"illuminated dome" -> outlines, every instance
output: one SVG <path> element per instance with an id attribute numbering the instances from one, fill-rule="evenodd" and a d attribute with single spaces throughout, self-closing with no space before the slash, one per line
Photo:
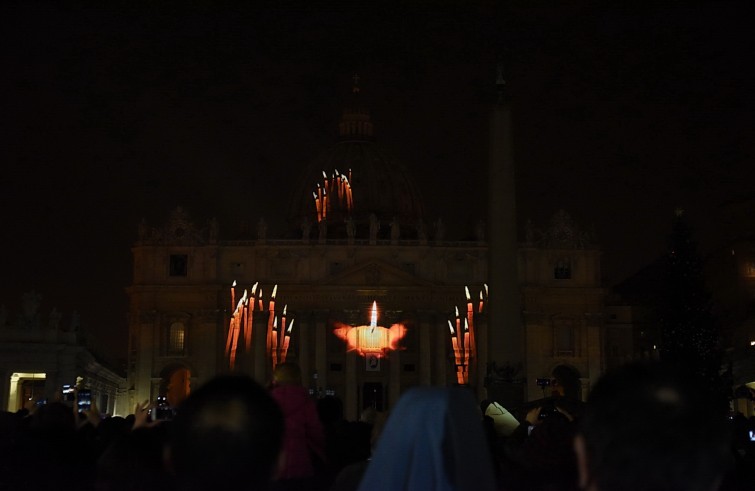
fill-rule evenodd
<path id="1" fill-rule="evenodd" d="M 380 237 L 388 237 L 390 228 L 388 224 L 396 218 L 401 226 L 401 238 L 411 239 L 417 236 L 417 226 L 423 216 L 423 204 L 418 190 L 405 167 L 384 148 L 374 141 L 372 124 L 369 112 L 359 100 L 359 88 L 355 81 L 350 102 L 344 110 L 339 125 L 339 142 L 324 153 L 307 167 L 294 194 L 289 214 L 292 226 L 296 227 L 305 220 L 310 221 L 315 229 L 318 221 L 326 214 L 329 238 L 345 237 L 345 222 L 350 215 L 355 222 L 357 238 L 366 238 L 370 214 L 374 214 L 380 222 Z M 329 204 L 325 213 L 322 208 L 324 202 Z"/>

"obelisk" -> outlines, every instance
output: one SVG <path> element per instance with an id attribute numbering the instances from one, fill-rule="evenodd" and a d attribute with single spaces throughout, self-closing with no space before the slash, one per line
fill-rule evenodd
<path id="1" fill-rule="evenodd" d="M 488 397 L 510 408 L 518 406 L 524 399 L 525 387 L 507 377 L 501 368 L 522 366 L 521 372 L 514 374 L 514 378 L 523 378 L 525 374 L 525 345 L 518 272 L 518 253 L 515 172 L 511 115 L 511 108 L 507 95 L 502 70 L 499 65 L 496 84 L 497 98 L 491 112 L 490 124 L 489 171 L 489 272 L 488 362 L 492 362 L 498 370 L 488 386 Z"/>

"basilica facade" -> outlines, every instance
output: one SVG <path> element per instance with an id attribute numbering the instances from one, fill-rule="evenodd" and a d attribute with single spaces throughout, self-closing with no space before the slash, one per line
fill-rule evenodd
<path id="1" fill-rule="evenodd" d="M 133 282 L 128 289 L 130 308 L 128 382 L 133 403 L 166 395 L 173 405 L 215 374 L 232 371 L 248 373 L 264 384 L 269 381 L 274 364 L 285 360 L 298 362 L 313 394 L 334 394 L 343 400 L 346 417 L 354 418 L 363 407 L 390 408 L 408 386 L 467 384 L 483 399 L 500 380 L 521 394 L 520 401 L 541 398 L 546 390 L 534 381 L 565 373 L 574 396 L 584 398 L 605 365 L 605 291 L 601 284 L 601 252 L 592 235 L 574 223 L 566 212 L 555 210 L 551 223 L 526 225 L 523 238 L 514 237 L 516 320 L 522 335 L 520 359 L 508 361 L 495 353 L 507 339 L 501 318 L 488 316 L 495 281 L 490 281 L 490 258 L 500 250 L 486 238 L 496 236 L 481 223 L 474 238 L 458 241 L 442 222 L 428 223 L 421 197 L 402 164 L 374 141 L 370 114 L 359 100 L 359 88 L 354 86 L 351 102 L 345 108 L 339 126 L 340 140 L 302 172 L 302 183 L 294 192 L 290 213 L 293 231 L 284 238 L 268 236 L 266 224 L 261 220 L 251 237 L 226 238 L 216 221 L 196 224 L 188 212 L 178 207 L 164 224 L 142 224 L 133 250 Z M 374 332 L 391 333 L 390 341 L 380 345 Z M 487 222 L 497 222 L 493 212 Z"/>

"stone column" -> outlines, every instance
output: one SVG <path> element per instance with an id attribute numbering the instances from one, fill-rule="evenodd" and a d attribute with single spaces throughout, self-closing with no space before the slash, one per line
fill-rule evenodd
<path id="1" fill-rule="evenodd" d="M 7 382 L 2 385 L 8 389 L 3 391 L 3 397 L 7 397 L 5 407 L 7 411 L 14 412 L 20 409 L 16 407 L 18 396 L 17 392 L 19 379 L 18 374 L 5 372 L 4 379 Z"/>
<path id="2" fill-rule="evenodd" d="M 318 374 L 318 385 L 323 388 L 327 387 L 327 374 L 328 374 L 326 337 L 327 339 L 326 323 L 323 316 L 317 315 L 315 322 L 315 368 Z"/>
<path id="3" fill-rule="evenodd" d="M 488 306 L 489 310 L 488 350 L 489 361 L 496 363 L 499 367 L 505 364 L 516 365 L 521 363 L 526 374 L 523 324 L 521 318 L 521 304 L 518 275 L 518 253 L 516 203 L 511 112 L 509 104 L 505 100 L 503 75 L 499 72 L 498 88 L 500 97 L 493 109 L 490 120 L 489 177 L 489 282 L 490 289 Z M 504 392 L 513 400 L 499 401 L 506 407 L 518 407 L 524 400 L 524 387 L 512 387 Z M 520 388 L 521 396 L 515 395 Z"/>
<path id="4" fill-rule="evenodd" d="M 390 353 L 389 366 L 389 381 L 390 381 L 388 398 L 389 400 L 389 408 L 393 408 L 400 397 L 401 391 L 401 356 L 400 351 L 393 351 Z"/>
<path id="5" fill-rule="evenodd" d="M 601 323 L 601 319 L 599 315 L 588 315 L 585 321 L 585 329 L 587 333 L 587 350 L 586 354 L 587 358 L 588 373 L 583 375 L 593 380 L 597 380 L 600 376 L 602 372 L 602 350 L 601 348 L 603 340 L 601 334 L 602 328 Z"/>
<path id="6" fill-rule="evenodd" d="M 357 378 L 357 362 L 362 359 L 357 355 L 355 351 L 351 351 L 346 354 L 345 375 L 344 377 L 345 393 L 343 397 L 344 403 L 344 417 L 350 421 L 354 421 L 358 418 L 360 409 L 358 406 L 358 394 L 359 386 Z"/>
<path id="7" fill-rule="evenodd" d="M 158 314 L 147 314 L 147 319 L 139 325 L 139 330 L 138 337 L 140 346 L 136 355 L 137 357 L 135 383 L 135 400 L 140 403 L 151 398 L 152 364 L 153 357 L 158 355 L 160 349 L 158 336 L 156 332 L 159 321 Z M 74 381 L 64 383 L 74 383 Z"/>
<path id="8" fill-rule="evenodd" d="M 292 336 L 298 336 L 298 345 L 299 349 L 298 356 L 298 362 L 302 371 L 303 380 L 306 386 L 307 381 L 311 379 L 312 372 L 311 361 L 311 341 L 310 337 L 312 328 L 311 317 L 308 313 L 303 313 L 297 317 L 294 328 L 295 332 Z"/>
<path id="9" fill-rule="evenodd" d="M 470 382 L 476 385 L 475 387 L 479 401 L 487 397 L 485 387 L 485 380 L 487 363 L 489 358 L 488 347 L 488 330 L 487 315 L 477 313 L 475 316 L 476 341 L 477 347 L 477 358 L 474 362 L 476 366 L 476 375 L 475 380 Z"/>

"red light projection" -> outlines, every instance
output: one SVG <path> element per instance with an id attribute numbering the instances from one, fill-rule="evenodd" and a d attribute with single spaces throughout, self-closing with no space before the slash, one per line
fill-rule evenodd
<path id="1" fill-rule="evenodd" d="M 336 323 L 335 335 L 347 342 L 347 351 L 356 351 L 361 356 L 365 356 L 369 354 L 379 357 L 385 357 L 388 351 L 392 351 L 400 349 L 400 340 L 406 335 L 406 327 L 400 323 L 393 324 L 390 328 L 383 327 L 377 325 L 377 307 L 376 302 L 373 302 L 370 325 L 352 326 L 341 323 Z"/>

